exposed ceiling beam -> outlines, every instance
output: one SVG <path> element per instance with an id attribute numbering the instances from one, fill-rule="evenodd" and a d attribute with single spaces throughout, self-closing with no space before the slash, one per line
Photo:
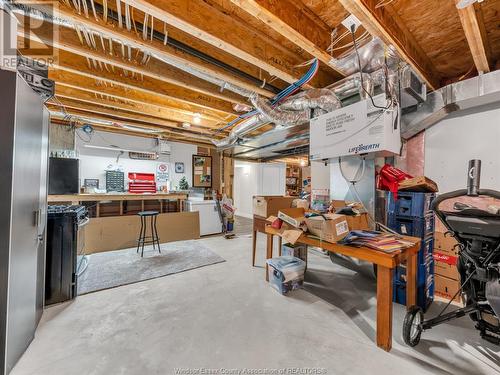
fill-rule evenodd
<path id="1" fill-rule="evenodd" d="M 171 0 L 167 1 L 161 0 L 121 0 L 124 2 L 146 13 L 151 14 L 156 18 L 215 47 L 223 50 L 254 65 L 259 67 L 271 75 L 279 78 L 289 83 L 296 81 L 300 74 L 294 67 L 302 62 L 293 51 L 285 50 L 261 33 L 254 30 L 235 16 L 222 11 L 202 0 Z M 332 82 L 331 77 L 319 75 L 317 85 L 322 87 Z"/>
<path id="2" fill-rule="evenodd" d="M 92 17 L 86 18 L 83 14 L 79 15 L 76 11 L 61 3 L 58 12 L 58 16 L 69 21 L 73 24 L 82 25 L 90 29 L 95 31 L 122 41 L 130 45 L 134 48 L 138 48 L 147 51 L 177 67 L 192 69 L 218 79 L 223 83 L 229 83 L 251 92 L 256 92 L 265 97 L 272 97 L 273 93 L 228 73 L 223 69 L 219 68 L 200 59 L 165 44 L 155 39 L 151 39 L 144 40 L 132 31 L 128 31 L 124 28 L 120 28 L 115 25 L 96 20 Z M 51 3 L 53 0 L 37 0 L 32 2 L 33 7 L 43 9 L 42 2 Z M 158 19 L 159 15 L 151 13 Z"/>
<path id="3" fill-rule="evenodd" d="M 317 16 L 312 12 L 306 6 L 299 2 L 288 0 L 231 0 L 231 2 L 239 7 L 274 30 L 278 33 L 334 70 L 342 76 L 346 75 L 334 65 L 334 60 L 330 54 L 326 52 L 331 42 L 331 29 Z"/>
<path id="4" fill-rule="evenodd" d="M 155 18 L 153 23 L 156 33 L 155 37 L 164 36 L 167 30 L 167 44 L 172 46 L 175 49 L 181 49 L 189 54 L 188 50 L 191 50 L 197 56 L 204 60 L 222 68 L 229 73 L 238 75 L 243 74 L 242 78 L 261 86 L 265 78 L 268 83 L 271 76 L 263 74 L 262 69 L 240 58 L 230 54 L 223 50 L 216 48 L 191 35 L 180 30 L 165 24 Z M 144 13 L 136 8 L 131 8 L 138 31 L 139 31 L 144 23 Z M 271 85 L 277 88 L 283 89 L 289 84 L 279 79 L 274 79 Z M 117 11 L 116 1 L 107 1 L 108 10 Z M 102 5 L 103 0 L 94 0 L 96 4 Z M 236 68 L 239 72 L 235 73 Z M 122 15 L 123 13 L 123 4 L 122 6 Z M 152 25 L 148 22 L 149 27 Z M 252 77 L 251 79 L 244 76 Z"/>
<path id="5" fill-rule="evenodd" d="M 470 5 L 461 9 L 457 9 L 460 19 L 468 44 L 471 51 L 474 63 L 478 72 L 486 73 L 490 71 L 489 56 L 488 57 L 487 36 L 482 31 L 485 25 L 481 25 L 482 21 L 482 17 L 477 13 L 482 11 L 479 5 L 476 9 L 475 5 Z M 455 0 L 457 4 L 458 0 Z"/>
<path id="6" fill-rule="evenodd" d="M 173 106 L 171 101 L 167 100 L 160 96 L 146 94 L 138 90 L 102 81 L 97 77 L 95 79 L 62 70 L 54 69 L 49 69 L 49 78 L 53 80 L 58 84 L 95 94 L 101 94 L 121 100 L 125 100 L 132 103 L 143 104 L 149 107 L 154 107 L 170 111 L 173 116 L 177 116 L 176 121 L 186 121 L 198 114 L 200 118 L 206 120 L 206 126 L 218 124 L 234 118 L 236 116 L 220 116 L 217 112 L 205 111 L 196 112 L 196 107 L 186 108 L 178 107 L 175 102 Z"/>
<path id="7" fill-rule="evenodd" d="M 379 0 L 339 0 L 346 10 L 357 17 L 362 23 L 364 27 L 371 35 L 379 37 L 387 44 L 395 47 L 399 55 L 410 64 L 415 71 L 423 78 L 431 89 L 436 89 L 440 87 L 440 78 L 437 74 L 433 65 L 429 58 L 425 53 L 392 6 L 388 4 L 382 7 L 377 7 Z"/>
<path id="8" fill-rule="evenodd" d="M 219 87 L 213 84 L 191 75 L 181 70 L 153 58 L 146 64 L 142 64 L 137 61 L 128 61 L 127 58 L 118 56 L 114 52 L 110 55 L 109 51 L 95 50 L 89 48 L 81 45 L 79 40 L 75 31 L 62 27 L 60 28 L 58 41 L 52 38 L 52 30 L 48 27 L 38 27 L 36 36 L 29 32 L 29 37 L 36 40 L 40 40 L 57 48 L 78 55 L 96 60 L 103 63 L 93 67 L 96 72 L 101 71 L 106 71 L 104 63 L 136 74 L 146 76 L 159 80 L 172 85 L 195 91 L 204 95 L 211 96 L 236 103 L 244 102 L 244 98 L 232 92 L 226 91 L 222 93 Z M 19 34 L 24 37 L 24 31 L 20 30 Z"/>
<path id="9" fill-rule="evenodd" d="M 131 120 L 124 120 L 111 116 L 93 113 L 83 110 L 68 109 L 64 116 L 55 112 L 60 112 L 60 107 L 54 104 L 48 104 L 49 111 L 51 112 L 51 122 L 55 122 L 68 124 L 67 118 L 65 121 L 66 115 L 71 115 L 73 120 L 77 120 L 76 126 L 78 127 L 86 123 L 92 125 L 95 129 L 108 131 L 138 136 L 158 138 L 160 136 L 175 140 L 181 139 L 188 143 L 200 143 L 207 144 L 213 147 L 213 145 L 205 135 L 198 135 L 186 133 L 186 131 L 182 129 L 165 128 L 161 129 L 152 124 L 147 124 Z M 145 129 L 158 130 L 162 132 L 152 133 L 147 133 L 119 127 L 126 125 Z M 104 125 L 102 121 L 110 122 L 110 125 Z"/>
<path id="10" fill-rule="evenodd" d="M 80 100 L 90 105 L 94 104 L 117 110 L 125 110 L 133 113 L 157 118 L 166 121 L 165 125 L 177 127 L 181 123 L 185 122 L 191 124 L 194 117 L 180 114 L 170 109 L 156 106 L 151 106 L 144 103 L 131 101 L 125 97 L 105 94 L 105 92 L 101 93 L 76 86 L 56 83 L 56 93 L 57 97 Z M 204 128 L 218 128 L 217 123 L 201 118 L 200 126 Z"/>
<path id="11" fill-rule="evenodd" d="M 165 130 L 166 131 L 174 129 L 178 131 L 193 132 L 203 134 L 212 137 L 212 132 L 205 128 L 197 128 L 191 127 L 187 129 L 180 127 L 178 122 L 167 120 L 146 114 L 141 114 L 134 111 L 131 111 L 118 105 L 113 108 L 108 106 L 105 101 L 99 101 L 95 103 L 89 103 L 87 100 L 79 98 L 72 98 L 64 94 L 56 94 L 59 104 L 63 105 L 66 111 L 70 110 L 79 111 L 83 111 L 92 114 L 98 114 L 108 116 L 125 121 L 132 121 L 138 123 L 145 123 L 153 129 Z"/>
<path id="12" fill-rule="evenodd" d="M 66 72 L 70 74 L 93 79 L 97 79 L 111 85 L 116 85 L 140 92 L 154 101 L 157 96 L 161 100 L 170 101 L 170 105 L 205 113 L 213 112 L 218 116 L 223 117 L 234 112 L 231 102 L 174 85 L 146 76 L 131 78 L 133 77 L 126 77 L 118 72 L 112 72 L 97 70 L 92 67 L 89 67 L 87 62 L 83 56 L 73 54 L 66 51 L 60 50 L 56 52 L 58 58 L 56 62 L 53 66 L 61 73 Z"/>

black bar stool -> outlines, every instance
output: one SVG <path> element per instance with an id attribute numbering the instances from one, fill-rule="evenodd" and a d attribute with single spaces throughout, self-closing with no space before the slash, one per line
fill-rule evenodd
<path id="1" fill-rule="evenodd" d="M 153 244 L 153 250 L 155 247 L 155 243 L 158 247 L 159 254 L 161 253 L 159 239 L 156 226 L 157 217 L 159 213 L 158 211 L 142 211 L 137 214 L 140 217 L 141 221 L 140 235 L 138 241 L 137 250 L 137 254 L 139 251 L 139 249 L 142 245 L 141 257 L 143 257 L 144 249 L 144 244 Z M 147 222 L 147 217 L 151 217 L 151 236 L 146 236 Z"/>

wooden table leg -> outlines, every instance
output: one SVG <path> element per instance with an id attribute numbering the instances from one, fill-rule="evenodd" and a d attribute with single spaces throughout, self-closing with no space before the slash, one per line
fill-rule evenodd
<path id="1" fill-rule="evenodd" d="M 408 310 L 412 306 L 416 305 L 417 301 L 417 270 L 418 254 L 414 253 L 410 254 L 407 260 L 407 270 L 406 293 L 406 305 Z"/>
<path id="2" fill-rule="evenodd" d="M 266 260 L 272 258 L 273 250 L 273 235 L 269 234 L 267 234 L 267 243 L 266 256 Z M 267 261 L 266 263 L 266 268 L 265 266 L 266 274 L 266 281 L 269 281 L 268 268 Z"/>
<path id="3" fill-rule="evenodd" d="M 253 239 L 252 256 L 252 264 L 253 268 L 255 265 L 256 251 L 257 233 L 257 232 L 254 228 L 253 233 Z"/>
<path id="4" fill-rule="evenodd" d="M 376 328 L 377 338 L 377 345 L 386 351 L 390 351 L 392 347 L 392 310 L 393 288 L 393 270 L 379 265 L 377 275 L 377 324 Z"/>

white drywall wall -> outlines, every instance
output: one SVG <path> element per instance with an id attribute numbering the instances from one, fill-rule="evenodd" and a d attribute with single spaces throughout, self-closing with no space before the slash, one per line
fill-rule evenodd
<path id="1" fill-rule="evenodd" d="M 85 147 L 86 144 L 107 147 L 114 145 L 120 148 L 141 151 L 156 151 L 156 140 L 148 138 L 139 137 L 96 131 L 89 142 L 84 142 L 88 139 L 84 134 L 78 133 L 80 136 L 76 136 L 76 149 L 79 155 L 80 161 L 80 183 L 82 186 L 85 178 L 92 179 L 98 178 L 100 181 L 100 188 L 105 188 L 105 171 L 109 165 L 116 165 L 116 161 L 118 154 L 116 151 L 95 149 Z M 160 155 L 159 160 L 138 160 L 130 159 L 127 152 L 119 158 L 118 164 L 122 167 L 125 174 L 126 183 L 128 172 L 135 172 L 156 173 L 158 164 L 163 163 L 169 163 L 169 184 L 171 190 L 175 189 L 181 179 L 184 175 L 191 187 L 192 181 L 192 155 L 197 153 L 197 147 L 193 145 L 173 142 L 169 142 L 171 149 L 171 155 Z M 175 162 L 183 162 L 185 170 L 183 174 L 175 173 Z"/>
<path id="2" fill-rule="evenodd" d="M 322 161 L 311 161 L 311 189 L 330 189 L 330 166 Z"/>
<path id="3" fill-rule="evenodd" d="M 465 111 L 442 121 L 425 131 L 425 175 L 435 181 L 438 185 L 441 193 L 466 188 L 466 173 L 469 159 L 482 159 L 481 187 L 500 190 L 500 107 L 491 105 L 474 111 Z"/>
<path id="4" fill-rule="evenodd" d="M 240 161 L 235 161 L 234 184 L 234 203 L 237 210 L 235 214 L 250 218 L 253 216 L 252 210 L 253 200 L 253 196 L 258 195 L 285 195 L 285 187 L 286 165 L 283 163 L 256 163 Z"/>

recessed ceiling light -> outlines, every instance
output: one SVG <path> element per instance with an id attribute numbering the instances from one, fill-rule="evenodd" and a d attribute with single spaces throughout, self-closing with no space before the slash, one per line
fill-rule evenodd
<path id="1" fill-rule="evenodd" d="M 193 117 L 193 121 L 195 124 L 199 124 L 201 121 L 201 115 L 199 113 L 195 113 Z"/>

